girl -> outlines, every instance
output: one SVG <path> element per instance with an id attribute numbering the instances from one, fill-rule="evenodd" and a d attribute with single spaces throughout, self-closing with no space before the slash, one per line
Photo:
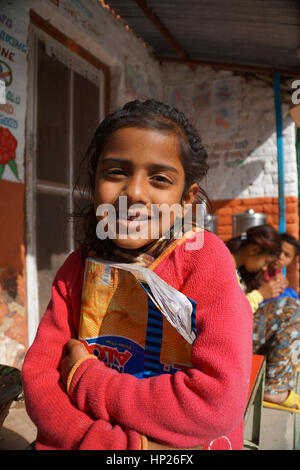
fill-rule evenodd
<path id="1" fill-rule="evenodd" d="M 281 252 L 279 258 L 274 261 L 268 268 L 268 274 L 271 278 L 283 269 L 288 267 L 300 253 L 300 242 L 294 237 L 288 233 L 283 233 L 280 235 L 281 239 Z"/>
<path id="2" fill-rule="evenodd" d="M 243 288 L 251 305 L 254 314 L 253 331 L 253 349 L 254 353 L 266 355 L 266 374 L 264 399 L 287 407 L 292 407 L 300 409 L 300 396 L 294 393 L 292 389 L 295 385 L 295 377 L 298 360 L 296 353 L 300 338 L 300 304 L 298 300 L 288 297 L 280 297 L 273 299 L 281 294 L 286 286 L 284 276 L 277 276 L 266 282 L 261 283 L 270 263 L 279 258 L 282 250 L 281 243 L 281 236 L 275 229 L 268 225 L 262 225 L 248 229 L 246 233 L 227 241 L 227 245 L 233 256 L 240 280 Z M 272 299 L 265 303 L 261 303 L 268 299 Z"/>
<path id="3" fill-rule="evenodd" d="M 176 240 L 175 215 L 170 221 L 170 226 L 166 226 L 162 212 L 156 219 L 158 239 L 152 238 L 152 232 L 143 230 L 143 223 L 134 216 L 130 208 L 138 203 L 143 220 L 151 218 L 151 206 L 163 204 L 161 212 L 175 205 L 196 204 L 205 194 L 199 186 L 199 182 L 207 172 L 206 153 L 196 132 L 182 113 L 152 99 L 143 102 L 133 101 L 105 118 L 96 131 L 87 153 L 90 193 L 93 201 L 84 218 L 85 235 L 80 248 L 69 256 L 55 277 L 52 288 L 52 298 L 40 323 L 36 338 L 24 361 L 23 382 L 27 411 L 38 429 L 36 449 L 123 449 L 182 448 L 241 449 L 243 445 L 243 416 L 247 401 L 251 363 L 251 346 L 252 318 L 250 306 L 238 284 L 232 258 L 224 244 L 214 234 L 197 228 Z M 190 368 L 143 379 L 111 369 L 91 355 L 87 355 L 85 349 L 77 340 L 85 259 L 91 253 L 97 258 L 144 265 L 152 270 L 170 285 L 196 302 L 196 338 L 191 348 Z M 141 238 L 124 237 L 119 228 L 109 231 L 111 238 L 100 240 L 97 236 L 97 226 L 104 220 L 98 209 L 109 204 L 115 211 L 119 227 L 141 229 Z M 120 215 L 120 197 L 127 197 L 127 215 Z"/>
<path id="4" fill-rule="evenodd" d="M 281 252 L 279 257 L 272 263 L 268 267 L 263 278 L 263 282 L 267 281 L 271 279 L 281 277 L 282 281 L 282 285 L 284 289 L 280 296 L 292 297 L 298 300 L 298 295 L 293 289 L 288 287 L 289 283 L 288 279 L 283 274 L 282 270 L 287 268 L 295 259 L 300 253 L 300 242 L 288 233 L 281 233 Z"/>

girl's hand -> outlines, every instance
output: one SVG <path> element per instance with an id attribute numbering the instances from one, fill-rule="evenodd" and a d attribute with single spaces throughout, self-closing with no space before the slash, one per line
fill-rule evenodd
<path id="1" fill-rule="evenodd" d="M 275 278 L 263 284 L 258 290 L 262 295 L 264 299 L 267 299 L 277 297 L 284 290 L 281 285 L 281 280 Z"/>
<path id="2" fill-rule="evenodd" d="M 61 364 L 61 378 L 66 385 L 69 373 L 76 362 L 88 354 L 85 348 L 82 343 L 75 339 L 68 340 L 67 346 L 69 353 L 62 359 Z"/>
<path id="3" fill-rule="evenodd" d="M 289 282 L 287 278 L 281 273 L 280 273 L 276 275 L 275 279 L 279 281 L 282 288 L 283 289 L 287 288 L 289 284 Z"/>

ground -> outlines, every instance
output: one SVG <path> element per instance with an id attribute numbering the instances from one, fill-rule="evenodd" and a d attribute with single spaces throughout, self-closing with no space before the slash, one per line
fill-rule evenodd
<path id="1" fill-rule="evenodd" d="M 0 432 L 0 450 L 21 450 L 26 448 L 29 444 L 35 440 L 36 434 L 36 429 L 26 412 L 23 402 L 15 402 L 12 406 Z M 261 450 L 293 450 L 293 422 L 294 416 L 290 413 L 264 408 L 263 407 L 261 434 Z M 245 437 L 249 437 L 249 432 L 251 432 L 251 414 L 245 430 Z"/>

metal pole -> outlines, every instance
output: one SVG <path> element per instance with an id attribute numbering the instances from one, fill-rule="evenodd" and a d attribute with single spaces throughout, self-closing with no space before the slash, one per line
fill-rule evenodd
<path id="1" fill-rule="evenodd" d="M 286 230 L 286 207 L 285 202 L 284 179 L 284 149 L 283 145 L 282 124 L 281 100 L 280 93 L 280 74 L 275 71 L 274 76 L 274 87 L 275 109 L 276 121 L 277 143 L 277 154 L 278 176 L 278 195 L 279 217 L 279 232 L 283 234 Z"/>

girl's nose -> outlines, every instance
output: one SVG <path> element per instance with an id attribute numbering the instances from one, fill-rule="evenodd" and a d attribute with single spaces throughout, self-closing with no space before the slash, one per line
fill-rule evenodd
<path id="1" fill-rule="evenodd" d="M 143 204 L 147 204 L 149 201 L 149 197 L 147 187 L 147 183 L 142 175 L 134 175 L 127 180 L 127 184 L 125 190 L 129 205 L 130 204 L 136 204 L 138 203 Z"/>

